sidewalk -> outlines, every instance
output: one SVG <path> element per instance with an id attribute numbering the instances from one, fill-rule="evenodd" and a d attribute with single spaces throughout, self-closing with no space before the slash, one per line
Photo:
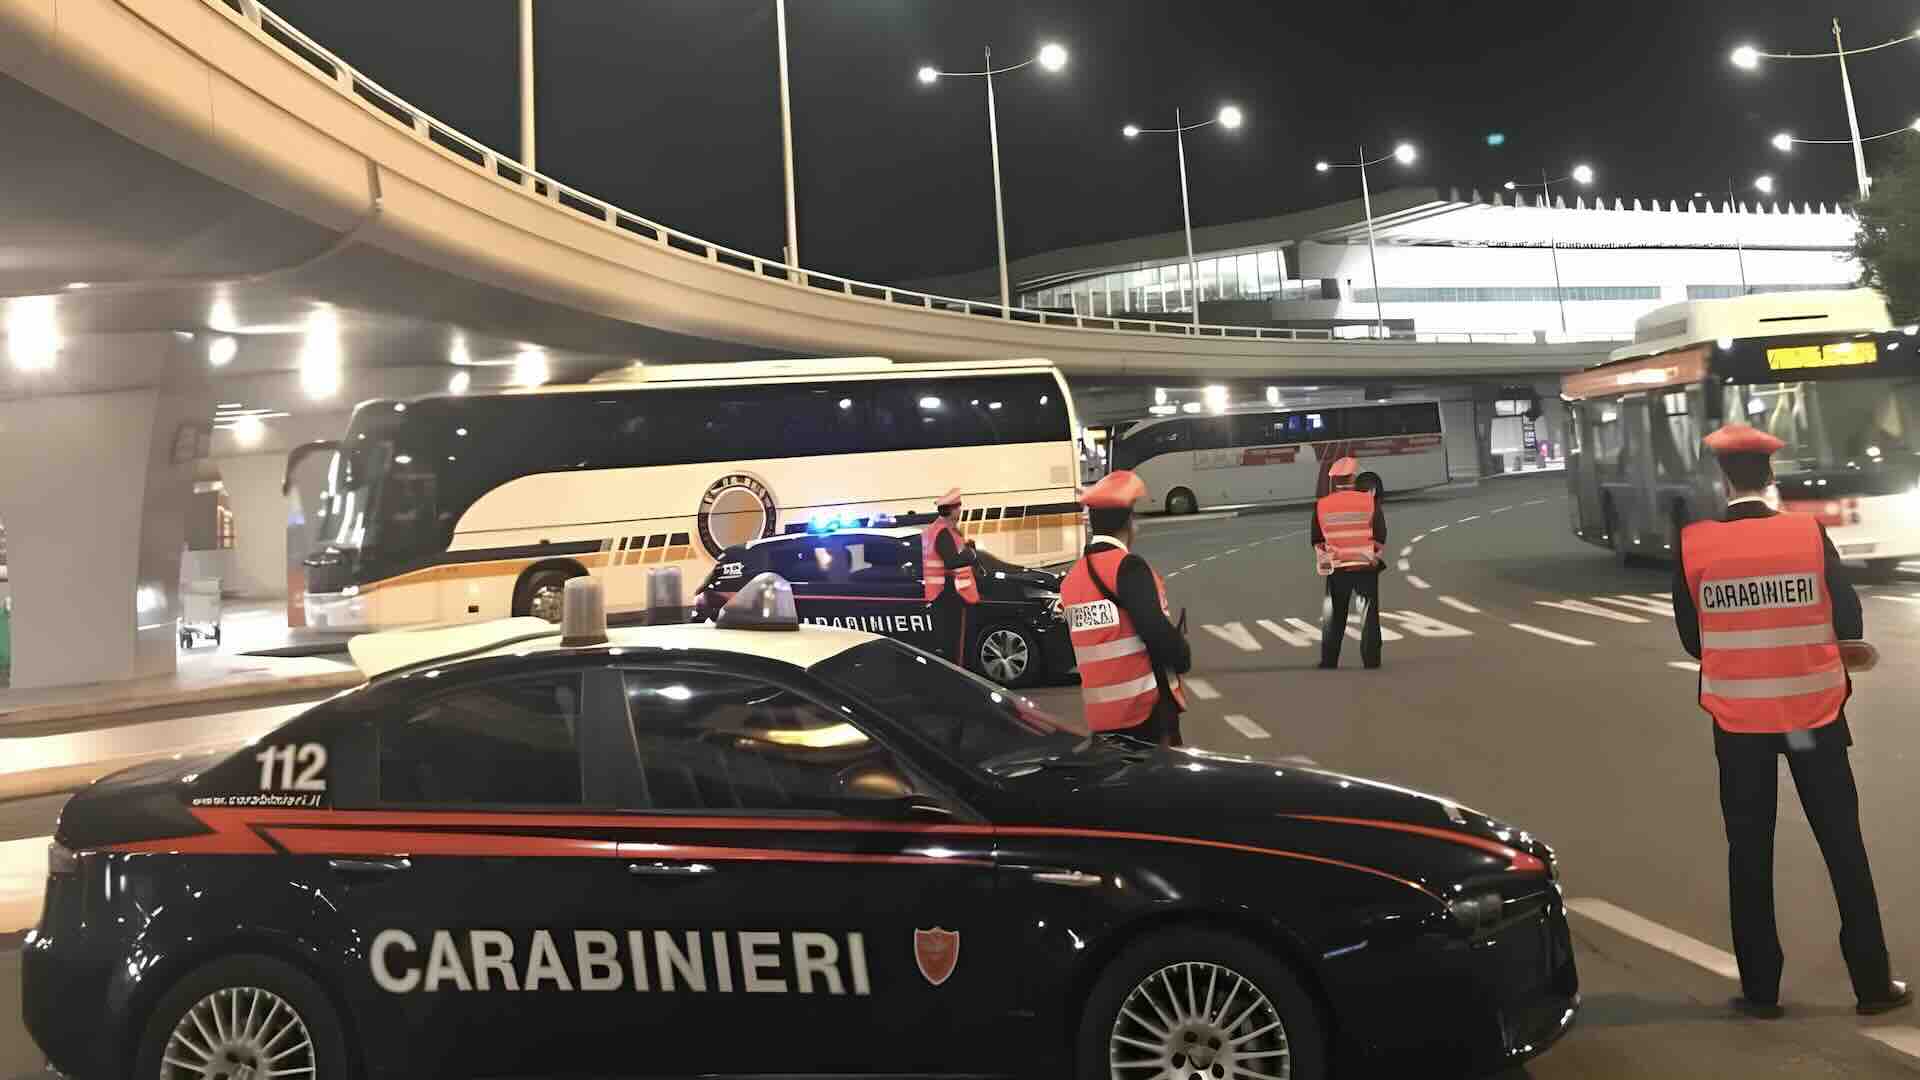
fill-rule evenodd
<path id="1" fill-rule="evenodd" d="M 314 657 L 283 658 L 209 653 L 182 655 L 174 674 L 141 679 L 38 690 L 0 689 L 0 738 L 73 720 L 116 716 L 155 708 L 267 698 L 299 693 L 344 689 L 364 681 L 358 670 L 345 660 Z"/>

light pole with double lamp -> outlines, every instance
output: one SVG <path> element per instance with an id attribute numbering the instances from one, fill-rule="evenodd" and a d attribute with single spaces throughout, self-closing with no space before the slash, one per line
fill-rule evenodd
<path id="1" fill-rule="evenodd" d="M 1802 139 L 1785 132 L 1777 134 L 1770 140 L 1773 147 L 1782 152 L 1791 152 L 1797 145 L 1851 145 L 1855 148 L 1856 165 L 1859 170 L 1860 194 L 1863 201 L 1870 192 L 1871 178 L 1865 175 L 1863 165 L 1863 147 L 1864 143 L 1920 132 L 1920 119 L 1915 119 L 1912 123 L 1904 127 L 1863 137 L 1855 130 L 1852 139 L 1837 140 Z"/>
<path id="2" fill-rule="evenodd" d="M 1001 311 L 1002 318 L 1010 318 L 1011 304 L 1008 270 L 995 97 L 993 80 L 996 75 L 1005 75 L 1036 64 L 1047 72 L 1058 72 L 1064 68 L 1068 59 L 1067 50 L 1059 44 L 1049 43 L 1042 46 L 1035 55 L 1016 64 L 998 68 L 993 67 L 990 46 L 984 49 L 985 62 L 982 70 L 955 72 L 942 70 L 929 65 L 920 67 L 917 76 L 922 84 L 930 85 L 942 78 L 983 78 L 985 82 L 995 200 Z"/>
<path id="3" fill-rule="evenodd" d="M 1811 60 L 1832 59 L 1837 61 L 1851 134 L 1851 140 L 1833 140 L 1833 144 L 1851 143 L 1854 154 L 1858 192 L 1863 201 L 1870 195 L 1871 182 L 1864 161 L 1864 142 L 1872 140 L 1862 139 L 1846 58 L 1914 41 L 1920 37 L 1920 30 L 1872 45 L 1849 50 L 1843 44 L 1840 22 L 1836 16 L 1831 23 L 1835 47 L 1834 51 L 1817 53 L 1775 53 L 1763 51 L 1752 45 L 1741 45 L 1730 54 L 1730 61 L 1742 70 L 1756 70 L 1762 60 Z M 1824 140 L 1797 140 L 1782 134 L 1774 139 L 1775 146 L 1785 151 L 1798 142 L 1828 142 Z"/>
<path id="4" fill-rule="evenodd" d="M 1170 133 L 1175 135 L 1181 182 L 1182 207 L 1186 242 L 1192 317 L 1192 323 L 1196 328 L 1200 323 L 1200 309 L 1201 295 L 1194 252 L 1187 175 L 1184 154 L 1184 133 L 1217 124 L 1227 130 L 1237 129 L 1244 121 L 1243 113 L 1237 106 L 1223 105 L 1213 118 L 1192 124 L 1182 124 L 1180 109 L 1175 109 L 1175 125 L 1170 128 L 1142 128 L 1129 122 L 1121 131 L 1125 137 L 1132 139 L 1144 134 L 1163 134 Z"/>
<path id="5" fill-rule="evenodd" d="M 1318 172 L 1327 173 L 1334 169 L 1353 168 L 1358 170 L 1363 194 L 1363 206 L 1367 227 L 1370 266 L 1376 309 L 1376 337 L 1386 337 L 1381 286 L 1378 273 L 1375 231 L 1370 199 L 1370 187 L 1367 176 L 1368 167 L 1393 159 L 1404 165 L 1411 165 L 1417 159 L 1417 152 L 1411 144 L 1401 143 L 1389 154 L 1368 161 L 1363 143 L 1359 148 L 1358 159 L 1352 163 L 1320 161 L 1314 166 Z"/>
<path id="6" fill-rule="evenodd" d="M 1508 179 L 1503 186 L 1507 191 L 1516 191 L 1521 188 L 1541 187 L 1543 205 L 1551 212 L 1554 208 L 1552 204 L 1551 189 L 1552 184 L 1570 180 L 1583 186 L 1591 184 L 1594 178 L 1594 170 L 1588 165 L 1582 164 L 1575 167 L 1566 176 L 1550 179 L 1542 169 L 1542 180 L 1537 184 L 1524 184 Z M 1561 275 L 1557 251 L 1557 229 L 1550 222 L 1550 246 L 1555 284 L 1555 290 L 1563 336 L 1568 333 L 1568 326 Z"/>

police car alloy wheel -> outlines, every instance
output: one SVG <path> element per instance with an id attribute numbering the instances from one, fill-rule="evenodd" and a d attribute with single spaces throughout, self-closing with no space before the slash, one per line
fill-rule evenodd
<path id="1" fill-rule="evenodd" d="M 1124 951 L 1107 969 L 1090 994 L 1078 1046 L 1078 1076 L 1103 1080 L 1321 1080 L 1326 1070 L 1317 1008 L 1288 969 L 1253 942 L 1217 931 L 1194 929 L 1160 933 Z"/>
<path id="2" fill-rule="evenodd" d="M 174 1080 L 332 1080 L 349 1076 L 344 1040 L 337 1018 L 323 991 L 302 973 L 281 961 L 261 956 L 233 956 L 214 962 L 188 975 L 156 1003 L 142 1039 L 137 1076 Z"/>
<path id="3" fill-rule="evenodd" d="M 1035 649 L 1024 634 L 1012 627 L 1001 627 L 989 631 L 981 639 L 978 647 L 979 665 L 983 673 L 996 682 L 1010 686 L 1022 684 L 1033 665 Z"/>

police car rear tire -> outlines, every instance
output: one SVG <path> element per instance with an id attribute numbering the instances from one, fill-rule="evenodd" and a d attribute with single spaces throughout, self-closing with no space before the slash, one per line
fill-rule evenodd
<path id="1" fill-rule="evenodd" d="M 1023 688 L 1031 685 L 1038 680 L 1042 666 L 1043 654 L 1038 636 L 1025 627 L 1012 623 L 989 625 L 970 644 L 969 669 L 1010 688 Z"/>
<path id="2" fill-rule="evenodd" d="M 1299 1080 L 1322 1080 L 1327 1071 L 1322 1019 L 1312 999 L 1288 967 L 1255 943 L 1232 934 L 1195 928 L 1161 931 L 1128 947 L 1108 965 L 1090 991 L 1076 1043 L 1076 1076 L 1083 1080 L 1105 1080 L 1117 1076 L 1232 1077 L 1253 1073 Z"/>
<path id="3" fill-rule="evenodd" d="M 208 1076 L 226 1079 L 242 1075 L 265 1077 L 271 1072 L 292 1072 L 302 1080 L 346 1080 L 354 1073 L 339 1017 L 323 988 L 297 969 L 281 960 L 259 955 L 235 955 L 218 959 L 189 973 L 162 995 L 150 1014 L 140 1041 L 133 1075 L 164 1080 Z"/>

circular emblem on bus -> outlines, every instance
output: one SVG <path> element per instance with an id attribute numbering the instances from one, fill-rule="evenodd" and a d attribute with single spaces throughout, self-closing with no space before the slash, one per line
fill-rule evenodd
<path id="1" fill-rule="evenodd" d="M 728 548 L 755 539 L 774 535 L 777 530 L 778 507 L 765 483 L 748 474 L 729 474 L 715 481 L 703 494 L 697 516 L 697 527 L 702 543 L 712 557 L 717 558 Z"/>

